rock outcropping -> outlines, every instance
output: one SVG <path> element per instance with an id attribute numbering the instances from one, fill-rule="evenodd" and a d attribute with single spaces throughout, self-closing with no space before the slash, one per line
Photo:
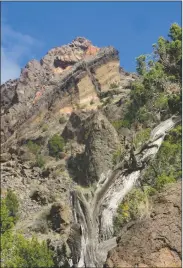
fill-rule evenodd
<path id="1" fill-rule="evenodd" d="M 111 268 L 118 267 L 122 268 L 123 267 L 181 267 L 181 195 L 181 181 L 168 187 L 154 198 L 153 207 L 149 218 L 143 220 L 130 223 L 123 228 L 120 235 L 117 240 L 118 246 L 109 252 L 107 261 L 105 267 L 109 267 Z"/>
<path id="2" fill-rule="evenodd" d="M 73 138 L 76 137 L 78 141 L 84 144 L 84 149 L 82 153 L 77 154 L 69 160 L 68 166 L 71 170 L 72 176 L 75 179 L 82 185 L 89 185 L 94 182 L 99 181 L 101 174 L 106 172 L 113 167 L 113 159 L 114 155 L 121 147 L 118 135 L 115 129 L 103 114 L 99 111 L 92 114 L 85 119 L 85 123 L 81 124 L 83 115 L 71 116 L 65 129 L 63 133 L 64 137 L 67 135 Z M 73 129 L 74 124 L 77 129 Z M 72 124 L 72 129 L 71 126 L 71 122 Z"/>
<path id="3" fill-rule="evenodd" d="M 71 44 L 58 48 L 52 49 L 41 61 L 33 60 L 28 63 L 22 71 L 19 79 L 8 82 L 1 86 L 2 101 L 1 105 L 2 127 L 2 142 L 6 141 L 17 130 L 26 122 L 32 127 L 33 122 L 35 123 L 40 112 L 46 116 L 51 111 L 52 115 L 70 114 L 75 109 L 79 106 L 88 107 L 88 109 L 95 109 L 100 102 L 100 93 L 110 90 L 110 84 L 114 83 L 118 84 L 121 79 L 118 51 L 112 47 L 109 47 L 100 49 L 92 45 L 91 42 L 83 38 L 76 38 Z"/>

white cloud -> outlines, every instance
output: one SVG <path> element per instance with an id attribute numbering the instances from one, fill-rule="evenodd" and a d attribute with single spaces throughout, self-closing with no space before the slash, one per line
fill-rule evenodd
<path id="1" fill-rule="evenodd" d="M 20 72 L 20 67 L 17 61 L 15 60 L 10 56 L 9 55 L 7 51 L 2 47 L 1 50 L 1 84 L 2 84 L 8 80 L 11 79 L 17 78 L 19 76 Z"/>
<path id="2" fill-rule="evenodd" d="M 5 82 L 9 79 L 14 79 L 19 77 L 22 66 L 22 62 L 26 61 L 31 59 L 32 51 L 34 48 L 42 46 L 42 43 L 29 35 L 20 33 L 16 31 L 9 25 L 6 22 L 2 21 L 1 24 L 1 43 L 2 41 L 1 48 L 1 84 Z"/>

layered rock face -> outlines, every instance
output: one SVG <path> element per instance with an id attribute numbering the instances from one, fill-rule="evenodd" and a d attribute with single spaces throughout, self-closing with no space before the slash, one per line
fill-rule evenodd
<path id="1" fill-rule="evenodd" d="M 151 211 L 150 218 L 137 222 L 130 223 L 122 229 L 120 236 L 117 240 L 118 246 L 109 252 L 106 267 L 136 267 L 160 267 L 181 267 L 181 182 L 168 186 L 168 187 L 154 198 L 153 207 Z"/>
<path id="2" fill-rule="evenodd" d="M 45 57 L 39 61 L 33 60 L 28 63 L 22 71 L 19 79 L 8 82 L 1 86 L 2 101 L 1 102 L 2 128 L 2 142 L 6 141 L 19 128 L 25 122 L 29 121 L 29 125 L 35 123 L 40 112 L 45 116 L 50 110 L 52 114 L 69 114 L 79 106 L 84 109 L 96 109 L 100 101 L 100 93 L 111 90 L 110 85 L 115 83 L 116 85 L 120 82 L 121 78 L 119 63 L 118 51 L 111 47 L 104 48 L 100 49 L 92 45 L 91 42 L 84 38 L 77 38 L 70 44 L 50 50 Z"/>

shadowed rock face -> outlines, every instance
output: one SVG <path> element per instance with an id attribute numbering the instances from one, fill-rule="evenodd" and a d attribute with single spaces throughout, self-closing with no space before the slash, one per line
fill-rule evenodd
<path id="1" fill-rule="evenodd" d="M 62 133 L 62 137 L 63 137 L 65 141 L 72 140 L 72 139 L 77 141 L 79 143 L 83 144 L 85 140 L 84 135 L 85 137 L 85 131 L 84 126 L 85 122 L 90 115 L 90 111 L 89 113 L 83 112 L 73 112 L 70 117 Z"/>
<path id="2" fill-rule="evenodd" d="M 1 114 L 3 114 L 9 109 L 11 105 L 17 103 L 18 101 L 17 95 L 16 93 L 17 79 L 15 80 L 10 80 L 6 82 L 6 83 L 1 86 Z"/>
<path id="3" fill-rule="evenodd" d="M 103 114 L 98 112 L 92 116 L 88 121 L 88 126 L 86 134 L 87 141 L 86 142 L 86 146 L 84 154 L 84 162 L 86 169 L 86 173 L 88 176 L 88 184 L 91 179 L 93 181 L 98 181 L 102 173 L 104 173 L 111 169 L 113 164 L 113 156 L 116 151 L 121 147 L 117 133 L 114 128 Z"/>
<path id="4" fill-rule="evenodd" d="M 142 221 L 138 221 L 130 223 L 121 230 L 120 236 L 117 240 L 118 246 L 109 252 L 106 267 L 135 267 L 135 263 L 142 267 L 181 267 L 181 182 L 176 183 L 176 184 L 169 186 L 162 192 L 154 198 L 153 207 L 149 218 Z"/>
<path id="5" fill-rule="evenodd" d="M 47 218 L 50 220 L 52 229 L 57 232 L 60 232 L 69 227 L 69 225 L 71 221 L 71 212 L 69 207 L 65 204 L 64 205 L 60 203 L 54 203 L 51 208 L 49 217 Z"/>
<path id="6" fill-rule="evenodd" d="M 84 119 L 84 116 L 81 114 L 73 114 L 70 118 L 64 130 L 62 135 L 65 137 L 73 138 L 77 139 L 77 141 L 85 144 L 85 148 L 84 152 L 73 157 L 69 161 L 69 167 L 72 173 L 72 177 L 77 180 L 80 184 L 85 185 L 89 185 L 94 182 L 98 181 L 102 173 L 104 173 L 111 169 L 113 165 L 113 157 L 115 152 L 121 148 L 120 142 L 117 133 L 115 129 L 107 119 L 101 112 L 97 111 L 92 114 Z"/>

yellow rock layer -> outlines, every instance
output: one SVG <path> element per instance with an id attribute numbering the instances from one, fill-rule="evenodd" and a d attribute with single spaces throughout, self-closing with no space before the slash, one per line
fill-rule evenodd
<path id="1" fill-rule="evenodd" d="M 89 104 L 92 99 L 96 99 L 96 98 L 98 99 L 95 88 L 91 81 L 91 80 L 87 74 L 85 77 L 81 79 L 77 85 L 79 90 L 79 99 L 80 104 Z"/>
<path id="2" fill-rule="evenodd" d="M 119 61 L 115 60 L 117 61 L 111 61 L 107 63 L 96 69 L 95 74 L 95 76 L 99 82 L 101 86 L 101 90 L 104 91 L 108 91 L 110 87 L 110 84 L 114 83 L 118 84 L 120 82 L 119 65 Z"/>

